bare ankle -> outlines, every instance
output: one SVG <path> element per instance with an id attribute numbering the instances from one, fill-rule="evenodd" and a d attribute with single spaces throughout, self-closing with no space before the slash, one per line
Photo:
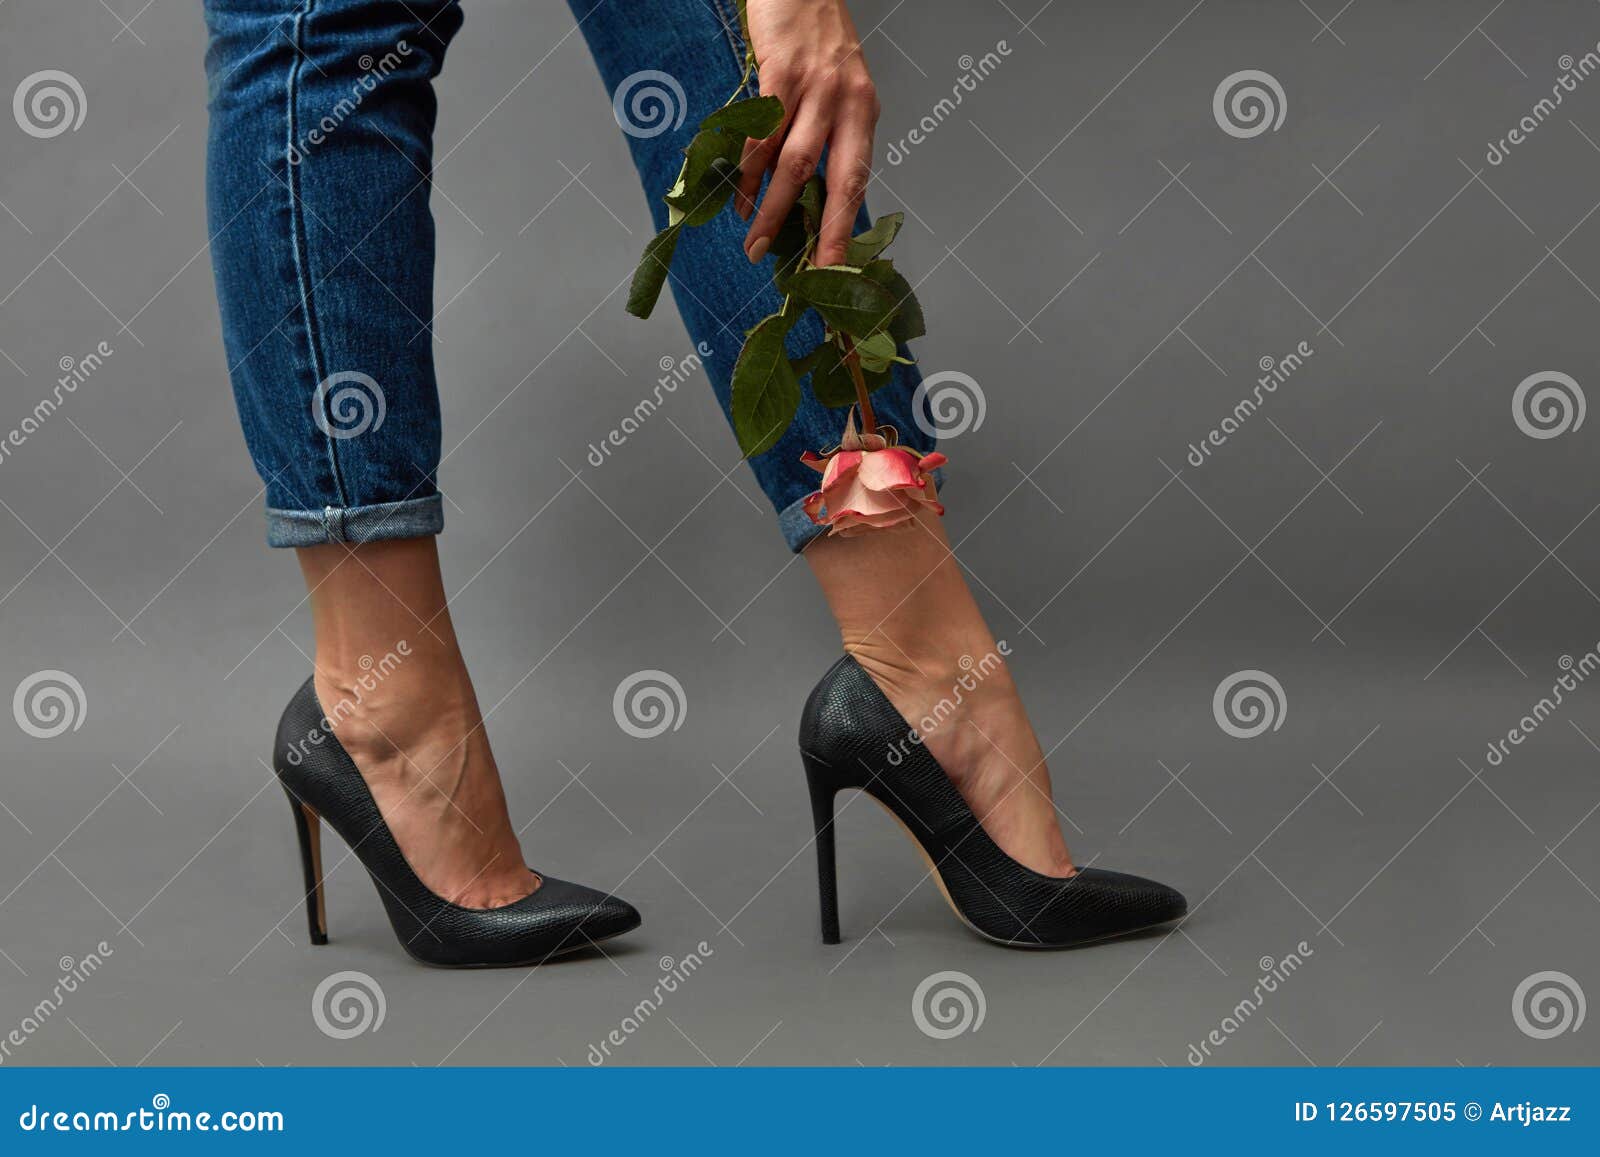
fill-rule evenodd
<path id="1" fill-rule="evenodd" d="M 363 766 L 430 744 L 426 741 L 437 736 L 465 737 L 481 723 L 476 700 L 463 667 L 457 677 L 446 671 L 398 671 L 378 665 L 326 663 L 319 657 L 315 677 L 317 693 L 330 729 Z"/>
<path id="2" fill-rule="evenodd" d="M 919 640 L 902 642 L 879 637 L 845 643 L 845 648 L 892 699 L 922 700 L 948 698 L 958 704 L 974 699 L 1016 695 L 1007 664 L 1010 649 L 1006 641 L 994 641 L 986 631 L 964 640 L 937 632 Z"/>

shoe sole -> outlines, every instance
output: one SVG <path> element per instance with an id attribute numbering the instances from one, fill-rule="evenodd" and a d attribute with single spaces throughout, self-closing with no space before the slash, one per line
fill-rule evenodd
<path id="1" fill-rule="evenodd" d="M 405 945 L 401 946 L 412 960 L 427 967 L 446 971 L 527 968 L 537 967 L 549 961 L 606 943 L 636 930 L 643 924 L 641 922 L 599 938 L 585 937 L 577 943 L 558 948 L 540 956 L 517 961 L 450 964 L 429 961 L 417 955 Z"/>

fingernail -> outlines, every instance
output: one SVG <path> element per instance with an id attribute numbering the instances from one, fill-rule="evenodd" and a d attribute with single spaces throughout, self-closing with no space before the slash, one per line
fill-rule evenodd
<path id="1" fill-rule="evenodd" d="M 770 238 L 764 236 L 755 240 L 746 250 L 748 259 L 753 265 L 762 261 L 768 252 L 770 245 Z"/>

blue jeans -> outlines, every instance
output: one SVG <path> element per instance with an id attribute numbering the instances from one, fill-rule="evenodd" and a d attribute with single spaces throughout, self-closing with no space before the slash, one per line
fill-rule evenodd
<path id="1" fill-rule="evenodd" d="M 209 32 L 210 125 L 207 179 L 212 254 L 231 378 L 247 445 L 265 485 L 268 543 L 278 547 L 431 535 L 442 529 L 443 509 L 437 485 L 441 435 L 431 331 L 435 234 L 428 201 L 436 104 L 432 82 L 464 17 L 456 0 L 204 0 Z M 699 120 L 722 102 L 740 81 L 744 49 L 732 0 L 571 0 L 609 94 L 645 70 L 666 73 L 682 88 L 687 107 L 679 127 L 626 137 L 659 230 L 666 222 L 660 195 L 670 186 Z M 741 253 L 744 225 L 729 207 L 711 224 L 684 232 L 670 279 L 678 307 L 714 390 L 726 414 L 732 368 L 746 329 L 781 306 L 768 262 L 752 267 Z M 796 551 L 818 532 L 800 508 L 817 475 L 798 461 L 801 452 L 837 443 L 845 412 L 819 405 L 807 392 L 796 422 L 779 444 L 750 463 Z M 913 447 L 931 451 L 933 441 L 911 417 L 916 369 L 897 365 L 895 380 L 874 395 L 874 409 Z M 814 313 L 790 335 L 792 353 L 804 353 L 823 336 Z M 611 307 L 625 325 L 620 289 Z"/>

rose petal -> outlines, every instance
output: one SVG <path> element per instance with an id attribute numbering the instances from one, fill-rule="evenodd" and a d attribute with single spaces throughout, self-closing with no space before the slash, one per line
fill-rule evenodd
<path id="1" fill-rule="evenodd" d="M 923 483 L 917 476 L 915 455 L 896 449 L 888 449 L 866 454 L 859 468 L 862 483 L 874 490 L 881 491 L 905 487 L 920 487 Z"/>
<path id="2" fill-rule="evenodd" d="M 823 487 L 825 489 L 839 481 L 844 477 L 853 474 L 859 468 L 863 455 L 861 451 L 840 450 L 831 457 L 824 472 Z"/>

